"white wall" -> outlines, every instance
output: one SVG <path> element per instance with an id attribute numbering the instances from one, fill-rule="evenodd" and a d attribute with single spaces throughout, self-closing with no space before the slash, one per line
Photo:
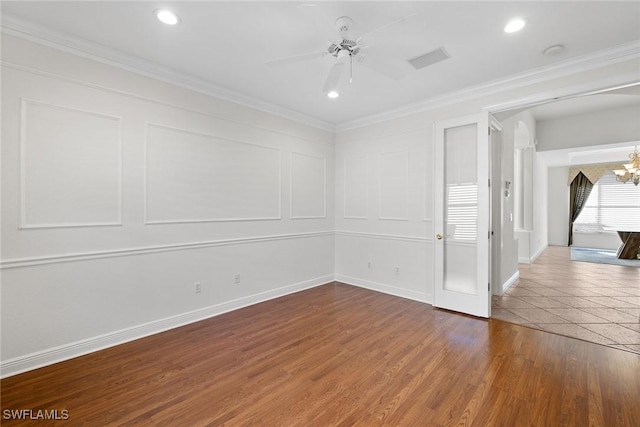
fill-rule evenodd
<path id="1" fill-rule="evenodd" d="M 544 93 L 576 90 L 587 82 L 627 78 L 638 70 L 636 61 L 620 62 L 463 101 L 450 101 L 398 118 L 332 133 L 66 53 L 5 35 L 2 39 L 2 374 L 13 374 L 335 279 L 430 303 L 433 289 L 433 123 Z M 501 247 L 502 265 L 508 266 L 516 251 Z M 508 148 L 502 162 L 503 178 L 513 174 L 512 163 L 505 160 Z M 194 293 L 196 281 L 201 284 L 201 293 Z"/>
<path id="2" fill-rule="evenodd" d="M 569 166 L 563 166 L 561 167 L 552 167 L 548 168 L 548 181 L 547 185 L 548 193 L 547 219 L 548 223 L 548 244 L 558 246 L 567 246 L 568 242 L 568 234 L 569 226 L 568 222 L 569 214 L 569 189 L 568 178 Z M 620 244 L 620 240 L 615 232 L 595 232 L 582 233 L 578 230 L 574 230 L 573 239 L 573 246 L 578 247 L 583 247 L 607 249 L 617 249 Z"/>
<path id="3" fill-rule="evenodd" d="M 501 211 L 501 215 L 500 254 L 500 264 L 499 281 L 497 288 L 494 288 L 494 294 L 501 294 L 517 274 L 518 270 L 518 242 L 515 230 L 515 176 L 514 159 L 515 141 L 514 137 L 516 120 L 503 120 L 501 160 L 500 164 L 501 176 L 501 180 L 500 185 L 502 190 Z M 509 192 L 509 196 L 506 196 L 506 182 L 510 182 Z"/>
<path id="4" fill-rule="evenodd" d="M 570 90 L 581 91 L 578 87 L 594 81 L 610 80 L 618 76 L 623 80 L 636 71 L 637 65 L 630 61 L 617 63 L 600 68 L 489 95 L 425 108 L 412 114 L 373 122 L 353 128 L 344 125 L 336 136 L 336 253 L 336 278 L 349 283 L 428 302 L 433 301 L 433 215 L 433 125 L 437 121 L 479 112 L 492 106 L 509 105 L 515 100 L 534 100 L 540 95 Z M 518 253 L 512 227 L 505 227 L 501 237 L 500 258 L 500 281 L 506 285 L 517 276 Z M 548 187 L 550 192 L 552 184 L 545 181 L 546 164 L 536 159 L 532 164 L 533 172 L 542 175 L 539 181 L 531 183 L 532 192 L 533 214 L 546 216 L 545 195 Z M 532 219 L 539 232 L 528 245 L 534 257 L 550 240 L 546 235 L 551 224 L 544 219 Z M 513 180 L 513 142 L 505 142 L 503 134 L 502 151 L 502 180 Z M 394 173 L 387 175 L 381 165 L 390 159 L 384 156 L 407 152 L 406 170 L 395 163 Z M 513 200 L 507 200 L 502 208 L 503 223 L 513 211 Z M 386 210 L 392 210 L 399 216 L 394 219 L 383 217 Z M 385 197 L 390 190 L 400 195 L 398 199 Z M 395 275 L 394 268 L 399 264 L 401 273 Z M 353 194 L 361 194 L 355 201 L 351 199 Z M 391 203 L 400 203 L 391 209 Z"/>
<path id="5" fill-rule="evenodd" d="M 432 248 L 433 194 L 431 169 L 433 155 L 431 141 L 433 131 L 430 124 L 416 128 L 359 137 L 356 131 L 347 136 L 338 133 L 336 145 L 336 250 L 336 280 L 426 302 L 432 302 L 431 276 L 433 272 L 431 264 Z"/>
<path id="6" fill-rule="evenodd" d="M 543 161 L 542 157 L 549 150 L 595 146 L 602 148 L 608 145 L 640 140 L 640 106 L 630 106 L 628 107 L 611 109 L 598 112 L 588 113 L 537 122 L 537 132 L 539 143 L 536 148 L 543 153 L 537 156 L 537 161 Z M 566 246 L 568 242 L 569 189 L 568 178 L 569 166 L 549 167 L 548 184 L 548 241 L 550 245 Z M 573 245 L 577 247 L 589 247 L 607 249 L 617 249 L 620 243 L 618 236 L 612 232 L 582 233 L 578 230 L 573 233 Z M 573 157 L 573 162 L 580 163 L 580 152 Z M 587 162 L 595 162 L 591 155 Z M 606 158 L 606 162 L 613 162 L 613 159 Z"/>
<path id="7" fill-rule="evenodd" d="M 568 242 L 569 193 L 568 175 L 569 166 L 564 166 L 560 167 L 548 167 L 548 212 L 547 216 L 548 224 L 548 244 L 558 246 L 567 246 Z"/>
<path id="8" fill-rule="evenodd" d="M 2 104 L 2 368 L 5 375 L 63 359 L 291 292 L 334 280 L 333 134 L 58 51 L 3 35 Z M 194 293 L 198 281 L 202 292 Z"/>
<path id="9" fill-rule="evenodd" d="M 533 222 L 533 226 L 530 244 L 530 259 L 533 263 L 549 244 L 548 229 L 549 229 L 548 218 L 548 193 L 549 189 L 548 184 L 548 172 L 549 168 L 544 160 L 538 153 L 534 152 L 533 179 L 532 216 Z"/>
<path id="10" fill-rule="evenodd" d="M 548 223 L 548 240 L 550 245 L 561 246 L 568 246 L 569 214 L 569 194 L 570 192 L 568 180 L 569 166 L 548 167 L 548 213 L 547 217 Z M 574 228 L 573 239 L 573 246 L 578 247 L 583 247 L 616 250 L 620 245 L 620 240 L 616 232 L 607 232 L 603 231 L 597 232 L 582 232 Z"/>
<path id="11" fill-rule="evenodd" d="M 606 144 L 636 141 L 640 140 L 640 105 L 634 105 L 626 107 L 616 108 L 554 119 L 538 121 L 537 125 L 538 151 L 572 148 Z"/>

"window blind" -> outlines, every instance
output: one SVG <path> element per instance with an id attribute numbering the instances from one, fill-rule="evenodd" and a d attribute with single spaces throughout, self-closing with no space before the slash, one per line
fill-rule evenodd
<path id="1" fill-rule="evenodd" d="M 445 213 L 445 221 L 447 225 L 447 234 L 452 233 L 451 239 L 462 241 L 471 242 L 476 240 L 477 226 L 477 211 L 478 207 L 477 184 L 449 184 L 447 187 L 447 203 Z"/>
<path id="2" fill-rule="evenodd" d="M 630 183 L 624 184 L 617 181 L 614 174 L 610 172 L 601 177 L 595 184 L 584 208 L 575 222 L 584 231 L 590 230 L 599 231 L 605 228 L 624 231 L 640 230 L 640 188 Z"/>

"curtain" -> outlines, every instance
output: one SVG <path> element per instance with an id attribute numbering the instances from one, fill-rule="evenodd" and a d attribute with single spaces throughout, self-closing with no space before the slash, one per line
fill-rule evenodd
<path id="1" fill-rule="evenodd" d="M 573 225 L 584 207 L 593 187 L 593 183 L 581 172 L 579 172 L 570 184 L 569 216 L 568 246 L 571 246 L 573 242 Z"/>

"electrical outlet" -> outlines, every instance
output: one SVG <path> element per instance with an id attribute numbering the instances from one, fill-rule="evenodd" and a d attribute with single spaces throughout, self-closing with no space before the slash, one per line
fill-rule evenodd
<path id="1" fill-rule="evenodd" d="M 201 293 L 201 282 L 195 282 L 194 285 L 194 292 L 197 293 Z"/>
<path id="2" fill-rule="evenodd" d="M 240 284 L 241 278 L 240 279 L 240 274 L 238 273 L 234 275 L 234 284 Z"/>
<path id="3" fill-rule="evenodd" d="M 400 274 L 400 267 L 396 265 L 395 268 L 395 272 L 396 274 Z"/>

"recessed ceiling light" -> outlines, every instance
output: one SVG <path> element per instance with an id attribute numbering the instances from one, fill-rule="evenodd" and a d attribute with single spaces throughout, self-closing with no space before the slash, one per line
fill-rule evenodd
<path id="1" fill-rule="evenodd" d="M 168 25 L 175 25 L 179 23 L 179 19 L 177 15 L 173 12 L 169 10 L 164 9 L 160 9 L 155 11 L 155 14 L 158 20 Z"/>
<path id="2" fill-rule="evenodd" d="M 504 32 L 509 33 L 513 33 L 521 30 L 526 24 L 525 20 L 521 18 L 515 18 L 510 21 L 504 28 Z"/>
<path id="3" fill-rule="evenodd" d="M 334 99 L 339 97 L 339 93 L 336 91 L 331 91 L 327 93 L 327 96 L 332 99 Z"/>

